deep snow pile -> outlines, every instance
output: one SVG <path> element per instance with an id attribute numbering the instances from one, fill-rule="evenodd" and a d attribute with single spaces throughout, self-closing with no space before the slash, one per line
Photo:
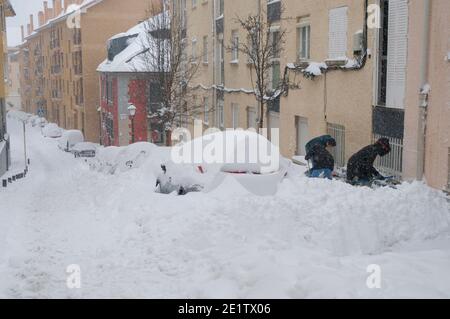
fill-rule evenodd
<path id="1" fill-rule="evenodd" d="M 420 183 L 402 184 L 398 190 L 355 188 L 343 183 L 308 179 L 303 176 L 299 166 L 292 166 L 274 196 L 259 196 L 250 192 L 236 179 L 227 175 L 217 187 L 206 193 L 194 193 L 184 196 L 155 194 L 154 184 L 161 160 L 167 159 L 168 150 L 150 145 L 106 150 L 98 163 L 109 163 L 110 167 L 99 165 L 108 173 L 114 165 L 116 174 L 103 174 L 58 149 L 56 140 L 42 138 L 38 129 L 29 127 L 29 136 L 32 164 L 28 178 L 0 192 L 0 201 L 8 207 L 0 213 L 0 297 L 153 297 L 229 298 L 380 297 L 450 297 L 450 220 L 449 205 L 444 195 Z M 82 289 L 72 291 L 66 287 L 66 266 L 79 264 L 82 271 Z M 371 264 L 379 264 L 382 270 L 382 288 L 373 290 L 366 288 L 367 268 Z M 10 120 L 14 165 L 20 165 L 20 126 Z M 130 158 L 139 164 L 130 169 Z M 141 155 L 142 148 L 149 150 Z"/>

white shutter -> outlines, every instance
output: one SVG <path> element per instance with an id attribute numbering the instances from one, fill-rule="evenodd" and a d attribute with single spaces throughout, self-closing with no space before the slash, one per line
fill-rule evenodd
<path id="1" fill-rule="evenodd" d="M 341 7 L 339 8 L 335 8 L 330 10 L 329 15 L 329 58 L 333 59 L 345 57 L 347 52 L 347 39 L 348 17 L 348 7 Z"/>
<path id="2" fill-rule="evenodd" d="M 389 30 L 388 34 L 387 81 L 386 104 L 387 107 L 398 108 L 404 108 L 404 104 L 406 81 L 407 52 L 408 48 L 408 0 L 389 0 Z"/>

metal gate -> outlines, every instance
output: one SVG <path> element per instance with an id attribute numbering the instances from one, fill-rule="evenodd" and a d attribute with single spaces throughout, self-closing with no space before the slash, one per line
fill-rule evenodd
<path id="1" fill-rule="evenodd" d="M 345 167 L 346 163 L 345 154 L 345 128 L 343 125 L 328 123 L 327 126 L 327 134 L 331 135 L 336 141 L 337 145 L 334 149 L 333 147 L 332 154 L 335 160 L 336 165 L 339 167 Z"/>
<path id="2" fill-rule="evenodd" d="M 374 142 L 383 137 L 388 138 L 390 142 L 391 148 L 391 152 L 387 155 L 383 157 L 377 157 L 375 164 L 375 167 L 380 170 L 381 173 L 400 178 L 402 177 L 403 159 L 403 139 L 397 138 L 388 137 L 376 134 L 372 137 L 374 138 Z"/>

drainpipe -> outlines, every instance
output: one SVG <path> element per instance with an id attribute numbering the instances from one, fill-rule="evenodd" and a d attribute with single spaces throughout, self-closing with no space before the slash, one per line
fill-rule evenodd
<path id="1" fill-rule="evenodd" d="M 428 90 L 424 91 L 424 88 L 428 83 L 429 48 L 430 17 L 430 0 L 423 0 L 424 9 L 423 7 L 424 17 L 422 35 L 422 41 L 421 45 L 422 49 L 421 57 L 420 80 L 421 89 L 420 87 L 419 106 L 418 128 L 417 161 L 417 167 L 416 176 L 418 180 L 423 180 L 425 169 L 426 136 L 427 117 L 428 97 L 429 93 Z"/>

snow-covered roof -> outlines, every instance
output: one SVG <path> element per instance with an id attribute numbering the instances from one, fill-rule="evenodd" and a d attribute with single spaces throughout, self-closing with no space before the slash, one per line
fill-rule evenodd
<path id="1" fill-rule="evenodd" d="M 98 66 L 97 71 L 100 72 L 125 73 L 134 72 L 161 72 L 161 66 L 157 62 L 161 55 L 157 52 L 167 52 L 169 48 L 168 46 L 169 42 L 167 39 L 157 39 L 151 35 L 152 28 L 156 26 L 161 26 L 161 21 L 168 21 L 167 12 L 164 20 L 164 13 L 162 13 L 133 27 L 126 32 L 117 34 L 109 39 L 108 47 L 114 41 L 120 41 L 121 39 L 126 43 L 126 47 L 115 55 L 112 60 L 106 59 Z M 167 71 L 169 70 L 169 61 L 165 61 L 167 65 L 164 69 Z M 161 50 L 165 45 L 166 49 Z"/>

